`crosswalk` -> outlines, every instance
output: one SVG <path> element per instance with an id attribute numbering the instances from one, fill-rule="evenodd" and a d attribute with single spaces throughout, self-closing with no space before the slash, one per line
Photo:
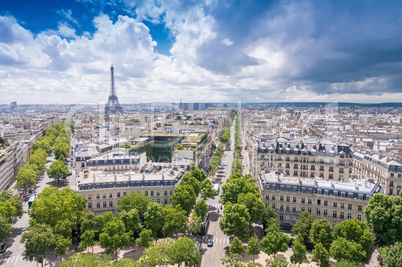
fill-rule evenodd
<path id="1" fill-rule="evenodd" d="M 215 244 L 219 243 L 224 244 L 230 244 L 231 242 L 229 237 L 221 238 L 217 237 L 213 237 L 213 243 Z M 202 240 L 203 243 L 207 243 L 207 242 L 209 238 L 207 237 L 203 237 Z"/>
<path id="2" fill-rule="evenodd" d="M 220 208 L 222 206 L 219 202 L 219 204 L 208 204 L 209 208 Z"/>

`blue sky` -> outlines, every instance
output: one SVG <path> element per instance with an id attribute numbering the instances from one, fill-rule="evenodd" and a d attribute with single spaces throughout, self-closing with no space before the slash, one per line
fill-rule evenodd
<path id="1" fill-rule="evenodd" d="M 115 0 L 23 1 L 9 0 L 0 2 L 0 104 L 16 101 L 23 103 L 50 103 L 71 104 L 89 101 L 100 102 L 107 100 L 110 87 L 109 67 L 112 62 L 115 67 L 115 78 L 117 93 L 121 103 L 157 102 L 177 102 L 181 99 L 186 102 L 278 102 L 297 101 L 398 102 L 402 101 L 402 3 L 398 1 L 374 1 L 370 0 L 352 1 L 286 1 L 174 0 L 140 1 L 134 0 Z"/>

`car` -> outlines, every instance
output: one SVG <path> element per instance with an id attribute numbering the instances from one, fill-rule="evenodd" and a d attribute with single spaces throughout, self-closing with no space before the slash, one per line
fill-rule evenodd
<path id="1" fill-rule="evenodd" d="M 24 189 L 20 189 L 18 193 L 20 194 L 18 195 L 22 195 L 24 193 Z"/>
<path id="2" fill-rule="evenodd" d="M 213 241 L 214 240 L 210 239 L 207 241 L 207 245 L 208 247 L 212 247 L 213 245 Z"/>
<path id="3" fill-rule="evenodd" d="M 221 198 L 219 198 L 219 203 L 221 203 Z"/>
<path id="4" fill-rule="evenodd" d="M 7 249 L 7 243 L 6 245 L 5 243 L 1 245 L 0 248 L 0 253 L 5 253 Z"/>
<path id="5" fill-rule="evenodd" d="M 31 186 L 28 192 L 30 193 L 34 193 L 33 192 L 35 188 L 34 186 Z"/>
<path id="6" fill-rule="evenodd" d="M 29 201 L 30 197 L 30 193 L 29 195 L 28 193 L 25 199 L 25 201 Z"/>

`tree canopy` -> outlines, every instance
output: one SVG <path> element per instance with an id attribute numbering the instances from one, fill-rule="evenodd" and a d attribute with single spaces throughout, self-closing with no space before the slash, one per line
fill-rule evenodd
<path id="1" fill-rule="evenodd" d="M 328 250 L 333 240 L 332 228 L 327 219 L 323 219 L 321 220 L 315 220 L 312 225 L 311 228 L 310 233 L 310 237 L 311 239 L 315 244 L 320 243 Z"/>
<path id="2" fill-rule="evenodd" d="M 230 202 L 225 205 L 224 214 L 219 221 L 219 225 L 222 231 L 227 235 L 234 235 L 238 237 L 242 240 L 247 240 L 249 233 L 248 223 L 250 220 L 250 216 L 247 210 L 247 207 L 241 204 L 231 204 Z"/>
<path id="3" fill-rule="evenodd" d="M 299 218 L 293 226 L 291 232 L 292 230 L 292 236 L 296 236 L 300 235 L 300 236 L 303 240 L 304 245 L 308 242 L 309 242 L 309 238 L 311 227 L 314 221 L 314 216 L 308 212 L 304 211 L 306 212 L 301 212 Z"/>

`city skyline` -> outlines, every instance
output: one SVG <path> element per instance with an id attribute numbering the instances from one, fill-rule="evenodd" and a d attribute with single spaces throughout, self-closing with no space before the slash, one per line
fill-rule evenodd
<path id="1" fill-rule="evenodd" d="M 294 102 L 343 102 L 366 103 L 397 102 L 402 99 L 401 74 L 402 39 L 399 34 L 402 30 L 401 3 L 394 1 L 364 1 L 324 3 L 309 1 L 252 1 L 235 3 L 227 1 L 162 1 L 140 2 L 127 0 L 105 1 L 79 0 L 66 3 L 55 1 L 37 3 L 25 0 L 0 2 L 0 104 L 8 104 L 13 101 L 23 104 L 35 103 L 42 104 L 72 104 L 87 101 L 106 101 L 110 91 L 109 70 L 111 63 L 115 68 L 115 80 L 117 92 L 122 104 L 154 102 L 176 102 L 181 98 L 185 102 L 237 103 Z"/>

